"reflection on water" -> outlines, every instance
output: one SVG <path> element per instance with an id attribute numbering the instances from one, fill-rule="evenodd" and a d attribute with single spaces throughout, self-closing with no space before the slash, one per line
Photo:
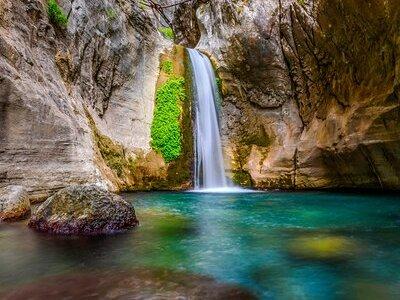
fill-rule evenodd
<path id="1" fill-rule="evenodd" d="M 244 286 L 260 297 L 266 299 L 377 299 L 400 299 L 400 197 L 393 195 L 354 195 L 326 193 L 265 193 L 243 194 L 146 193 L 123 195 L 127 199 L 134 202 L 141 226 L 130 233 L 110 237 L 82 238 L 56 237 L 32 232 L 22 223 L 11 225 L 0 225 L 0 290 L 6 290 L 50 275 L 97 270 L 118 270 L 140 268 L 154 269 L 159 268 L 208 276 L 220 281 Z"/>

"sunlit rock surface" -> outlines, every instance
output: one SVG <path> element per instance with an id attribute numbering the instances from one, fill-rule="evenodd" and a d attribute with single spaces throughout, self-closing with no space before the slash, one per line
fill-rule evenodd
<path id="1" fill-rule="evenodd" d="M 31 210 L 27 192 L 24 187 L 20 186 L 8 186 L 0 189 L 0 221 L 8 221 L 17 220 L 28 216 Z"/>
<path id="2" fill-rule="evenodd" d="M 87 183 L 97 183 L 114 190 L 127 188 L 118 184 L 116 176 L 101 156 L 93 133 L 94 127 L 103 135 L 122 149 L 127 157 L 136 158 L 136 152 L 147 153 L 150 149 L 150 129 L 153 112 L 154 93 L 159 69 L 159 54 L 168 44 L 158 32 L 152 14 L 131 1 L 59 1 L 64 12 L 69 15 L 68 27 L 64 29 L 49 22 L 46 1 L 1 0 L 0 6 L 0 187 L 12 184 L 25 185 L 32 201 L 42 200 L 61 188 L 72 184 Z"/>
<path id="3" fill-rule="evenodd" d="M 222 104 L 223 130 L 227 152 L 231 161 L 233 174 L 247 172 L 251 175 L 254 186 L 261 188 L 378 188 L 398 189 L 400 185 L 400 136 L 398 82 L 398 43 L 400 18 L 398 1 L 381 1 L 331 0 L 237 1 L 216 0 L 201 4 L 196 12 L 201 35 L 198 47 L 214 58 L 222 84 L 224 99 Z"/>
<path id="4" fill-rule="evenodd" d="M 49 198 L 37 208 L 29 221 L 29 227 L 41 232 L 64 235 L 94 235 L 118 233 L 134 227 L 139 224 L 133 206 L 118 196 L 107 191 L 95 185 L 76 185 L 61 190 Z"/>

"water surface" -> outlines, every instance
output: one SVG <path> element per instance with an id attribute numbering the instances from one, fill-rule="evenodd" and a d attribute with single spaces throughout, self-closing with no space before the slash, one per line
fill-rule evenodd
<path id="1" fill-rule="evenodd" d="M 116 270 L 135 268 L 160 268 L 209 276 L 219 281 L 236 284 L 245 287 L 261 298 L 270 299 L 400 299 L 400 197 L 396 195 L 341 194 L 320 192 L 298 193 L 271 192 L 246 194 L 147 193 L 127 194 L 122 196 L 134 203 L 141 225 L 137 229 L 125 234 L 108 237 L 86 238 L 56 237 L 32 232 L 22 223 L 10 225 L 0 225 L 0 291 L 14 288 L 50 275 L 101 269 Z"/>

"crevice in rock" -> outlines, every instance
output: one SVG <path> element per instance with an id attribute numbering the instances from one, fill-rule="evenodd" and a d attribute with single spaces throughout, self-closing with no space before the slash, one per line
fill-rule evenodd
<path id="1" fill-rule="evenodd" d="M 359 147 L 361 152 L 365 158 L 371 171 L 375 177 L 379 184 L 381 189 L 383 189 L 383 184 L 381 178 L 377 169 L 375 165 L 373 160 L 369 154 L 368 151 L 367 147 L 365 145 L 361 144 Z"/>
<path id="2" fill-rule="evenodd" d="M 296 189 L 296 180 L 298 165 L 298 148 L 296 147 L 293 158 L 292 161 L 293 159 L 293 181 L 292 179 L 293 185 L 293 189 Z"/>
<path id="3" fill-rule="evenodd" d="M 295 87 L 295 83 L 293 78 L 292 69 L 290 61 L 287 57 L 284 48 L 283 43 L 283 39 L 287 40 L 286 39 L 286 38 L 282 32 L 282 16 L 283 12 L 282 7 L 282 0 L 279 0 L 279 16 L 278 20 L 279 26 L 279 40 L 282 56 L 288 73 L 287 74 L 290 81 L 290 89 L 293 96 L 295 100 L 297 108 L 298 108 L 298 115 L 301 121 L 302 125 L 301 131 L 303 131 L 305 124 L 302 116 L 300 112 L 300 104 L 298 100 L 298 96 Z M 291 47 L 290 43 L 287 42 L 288 46 L 292 49 L 292 51 L 295 55 L 294 51 Z"/>

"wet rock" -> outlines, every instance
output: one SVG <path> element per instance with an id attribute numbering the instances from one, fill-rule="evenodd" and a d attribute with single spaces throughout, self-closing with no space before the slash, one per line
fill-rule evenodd
<path id="1" fill-rule="evenodd" d="M 245 171 L 250 174 L 255 186 L 259 188 L 343 188 L 400 189 L 400 128 L 398 120 L 400 108 L 398 78 L 398 49 L 396 43 L 399 32 L 400 17 L 397 1 L 376 2 L 313 0 L 265 1 L 261 0 L 239 1 L 219 0 L 200 4 L 196 14 L 201 34 L 197 47 L 210 55 L 217 63 L 217 72 L 222 80 L 224 98 L 222 108 L 223 139 L 230 142 L 226 144 L 227 152 L 240 153 L 233 158 L 232 166 L 240 165 L 235 171 Z M 261 136 L 267 147 L 246 139 L 260 128 L 266 133 Z M 241 149 L 252 146 L 252 153 L 244 153 Z"/>
<path id="2" fill-rule="evenodd" d="M 76 185 L 61 190 L 51 197 L 46 200 L 33 214 L 28 225 L 37 231 L 64 235 L 89 235 L 110 234 L 127 230 L 138 225 L 138 223 L 133 206 L 118 196 L 107 191 L 95 185 Z"/>
<path id="3" fill-rule="evenodd" d="M 312 235 L 296 238 L 289 246 L 289 252 L 296 257 L 304 259 L 326 261 L 340 261 L 347 260 L 353 257 L 358 253 L 358 248 L 356 243 L 350 239 L 342 236 L 316 236 Z"/>
<path id="4" fill-rule="evenodd" d="M 7 221 L 20 219 L 27 216 L 31 212 L 30 204 L 26 190 L 21 186 L 8 186 L 0 189 L 0 221 Z"/>
<path id="5" fill-rule="evenodd" d="M 195 227 L 191 219 L 181 214 L 174 212 L 166 210 L 160 209 L 148 209 L 140 213 L 139 217 L 145 221 L 144 225 L 143 230 L 147 232 L 152 235 L 157 234 L 165 236 L 166 235 L 176 235 L 189 234 L 195 232 Z"/>
<path id="6" fill-rule="evenodd" d="M 239 287 L 232 285 L 220 283 L 208 277 L 161 269 L 159 270 L 140 269 L 129 271 L 97 272 L 72 274 L 49 277 L 37 282 L 23 286 L 6 293 L 0 294 L 1 299 L 33 299 L 63 299 L 67 298 L 74 299 L 84 299 L 88 298 L 93 299 L 257 299 L 251 293 Z"/>

